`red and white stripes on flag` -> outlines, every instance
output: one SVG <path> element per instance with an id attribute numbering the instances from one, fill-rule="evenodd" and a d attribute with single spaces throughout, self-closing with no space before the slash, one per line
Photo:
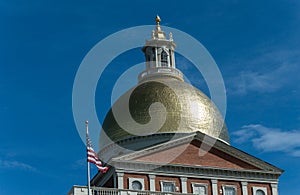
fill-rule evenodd
<path id="1" fill-rule="evenodd" d="M 96 153 L 92 147 L 91 141 L 88 136 L 88 134 L 86 135 L 87 149 L 87 161 L 92 163 L 95 164 L 98 169 L 101 173 L 106 173 L 108 169 L 108 167 L 103 167 L 101 160 L 99 159 Z"/>

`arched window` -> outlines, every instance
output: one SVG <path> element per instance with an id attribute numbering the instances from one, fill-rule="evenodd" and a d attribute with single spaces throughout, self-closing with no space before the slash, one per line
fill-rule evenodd
<path id="1" fill-rule="evenodd" d="M 155 54 L 154 56 L 155 50 L 155 48 L 147 47 L 146 50 L 145 54 L 146 56 L 146 61 L 154 61 L 155 59 Z"/>
<path id="2" fill-rule="evenodd" d="M 132 189 L 135 190 L 142 190 L 142 185 L 140 181 L 135 180 L 135 181 L 132 182 Z"/>
<path id="3" fill-rule="evenodd" d="M 267 192 L 267 188 L 265 187 L 258 187 L 254 186 L 252 187 L 253 191 L 253 195 L 267 195 L 268 193 Z"/>
<path id="4" fill-rule="evenodd" d="M 259 190 L 256 191 L 256 195 L 265 195 L 264 191 L 263 191 L 259 189 Z"/>
<path id="5" fill-rule="evenodd" d="M 163 50 L 161 54 L 161 66 L 166 67 L 168 66 L 168 56 L 167 52 Z"/>

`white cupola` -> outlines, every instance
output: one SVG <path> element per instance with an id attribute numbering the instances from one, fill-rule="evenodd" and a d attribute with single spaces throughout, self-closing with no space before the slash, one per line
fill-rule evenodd
<path id="1" fill-rule="evenodd" d="M 143 81 L 150 78 L 157 77 L 162 77 L 166 76 L 175 78 L 183 81 L 183 77 L 182 72 L 176 69 L 175 62 L 175 57 L 174 50 L 176 45 L 173 41 L 172 33 L 169 34 L 169 39 L 166 39 L 165 32 L 161 30 L 160 22 L 161 20 L 159 16 L 156 16 L 156 28 L 152 32 L 152 39 L 146 41 L 146 43 L 142 50 L 144 52 L 146 61 L 146 70 L 142 72 L 139 76 L 139 82 Z"/>

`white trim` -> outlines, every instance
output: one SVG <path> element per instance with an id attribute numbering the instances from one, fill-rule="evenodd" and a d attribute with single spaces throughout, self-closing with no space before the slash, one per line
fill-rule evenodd
<path id="1" fill-rule="evenodd" d="M 182 191 L 180 192 L 185 193 L 187 193 L 187 177 L 181 177 L 180 180 L 181 178 L 181 183 Z"/>
<path id="2" fill-rule="evenodd" d="M 271 184 L 272 190 L 272 195 L 278 195 L 278 183 L 273 183 Z"/>
<path id="3" fill-rule="evenodd" d="M 184 173 L 183 172 L 179 172 L 159 171 L 153 171 L 153 169 L 148 171 L 139 169 L 134 170 L 128 169 L 131 167 L 124 167 L 124 169 L 116 169 L 122 171 L 126 168 L 127 168 L 126 173 L 131 173 L 146 174 L 152 174 L 157 176 L 161 176 L 180 177 L 185 177 L 199 179 L 205 179 L 218 180 L 237 181 L 237 180 L 241 182 L 245 181 L 249 182 L 262 183 L 271 183 L 275 181 L 277 181 L 277 179 L 261 178 L 251 178 L 251 175 L 247 177 L 241 177 L 235 176 L 237 177 L 223 176 L 215 175 L 209 174 L 211 175 L 199 174 L 198 172 L 192 173 L 188 172 L 188 171 Z"/>
<path id="4" fill-rule="evenodd" d="M 149 164 L 145 164 L 141 162 L 138 164 L 127 163 L 120 166 L 121 162 L 117 164 L 114 164 L 117 170 L 123 171 L 125 169 L 127 173 L 137 173 L 137 169 L 139 174 L 149 174 L 149 173 L 157 175 L 168 176 L 188 177 L 202 179 L 200 178 L 209 179 L 213 179 L 226 180 L 235 181 L 237 180 L 242 181 L 262 183 L 271 183 L 279 181 L 275 174 L 268 173 L 267 175 L 262 172 L 237 170 L 231 169 L 226 170 L 222 169 L 212 168 L 197 167 L 189 166 L 184 167 L 177 165 L 167 165 L 159 167 L 160 166 Z M 154 168 L 157 170 L 154 172 Z"/>
<path id="5" fill-rule="evenodd" d="M 218 195 L 218 188 L 217 183 L 218 185 L 218 180 L 216 179 L 211 179 L 212 187 L 212 195 Z"/>
<path id="6" fill-rule="evenodd" d="M 155 177 L 157 176 L 150 174 L 148 175 L 150 187 L 150 191 L 156 191 L 155 181 Z"/>
<path id="7" fill-rule="evenodd" d="M 265 194 L 263 195 L 268 195 L 267 190 L 267 188 L 265 187 L 258 187 L 254 186 L 252 187 L 253 191 L 253 195 L 256 195 L 256 192 L 259 190 L 263 191 Z"/>
<path id="8" fill-rule="evenodd" d="M 248 182 L 241 182 L 242 186 L 242 195 L 248 195 Z"/>
<path id="9" fill-rule="evenodd" d="M 124 177 L 123 179 L 124 173 L 120 172 L 115 173 L 117 174 L 118 185 L 118 189 L 124 189 Z"/>
<path id="10" fill-rule="evenodd" d="M 132 183 L 136 181 L 140 183 L 142 188 L 137 190 L 145 190 L 144 178 L 130 178 L 132 177 L 128 178 L 129 182 L 128 181 L 128 186 L 130 190 L 136 190 L 138 189 L 133 189 L 132 184 Z"/>
<path id="11" fill-rule="evenodd" d="M 208 184 L 206 183 L 192 182 L 192 193 L 195 194 L 195 189 L 197 186 L 201 186 L 205 187 L 205 195 L 209 194 L 208 193 Z"/>

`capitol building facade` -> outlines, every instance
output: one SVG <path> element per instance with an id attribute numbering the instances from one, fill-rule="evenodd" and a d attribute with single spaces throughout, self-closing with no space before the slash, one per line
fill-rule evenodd
<path id="1" fill-rule="evenodd" d="M 284 171 L 264 161 L 242 151 L 230 145 L 230 137 L 222 115 L 216 106 L 203 92 L 184 81 L 183 74 L 176 68 L 175 49 L 176 45 L 171 34 L 167 36 L 160 26 L 160 18 L 156 17 L 156 27 L 142 49 L 145 56 L 146 66 L 145 70 L 138 75 L 138 84 L 122 95 L 111 108 L 105 117 L 100 134 L 100 150 L 98 154 L 99 158 L 111 166 L 107 172 L 95 175 L 91 181 L 92 190 L 90 194 L 132 194 L 136 195 L 185 194 L 212 195 L 278 195 L 278 179 Z M 73 186 L 69 193 L 71 195 L 87 194 L 87 188 L 83 186 Z"/>

